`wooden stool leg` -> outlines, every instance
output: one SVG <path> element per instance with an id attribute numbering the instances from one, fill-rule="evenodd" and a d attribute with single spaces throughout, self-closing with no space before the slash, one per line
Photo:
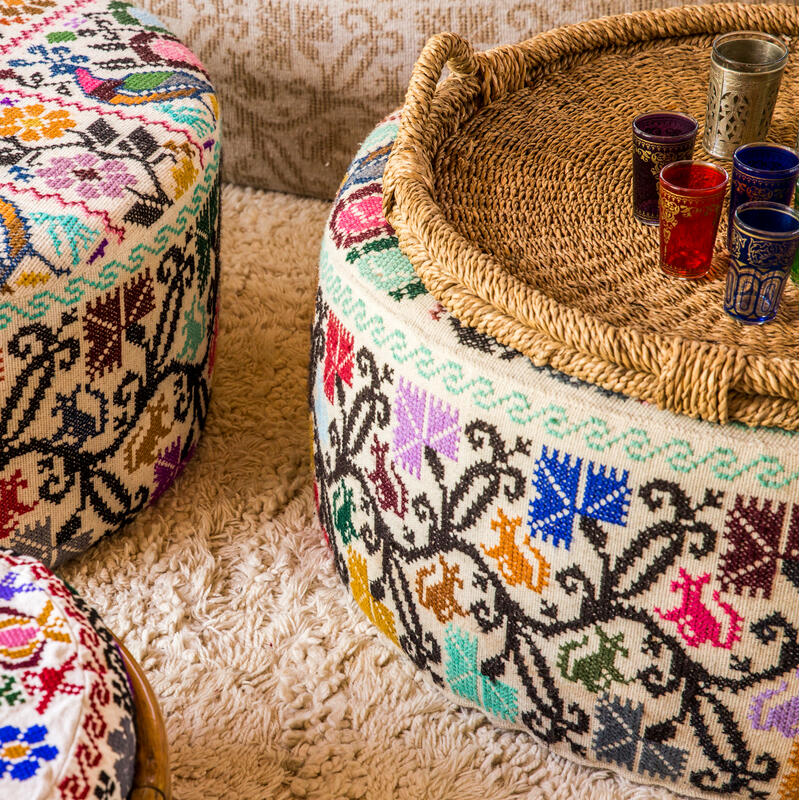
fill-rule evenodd
<path id="1" fill-rule="evenodd" d="M 164 722 L 156 696 L 141 668 L 122 643 L 117 640 L 133 687 L 134 707 L 134 721 L 136 732 L 136 749 L 134 778 L 129 800 L 171 800 L 171 789 L 168 746 Z"/>

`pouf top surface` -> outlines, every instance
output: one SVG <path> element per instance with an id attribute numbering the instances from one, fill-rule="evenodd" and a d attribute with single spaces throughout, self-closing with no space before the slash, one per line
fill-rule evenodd
<path id="1" fill-rule="evenodd" d="M 156 17 L 120 0 L 60 0 L 0 8 L 0 244 L 0 282 L 6 286 L 0 307 L 0 323 L 4 328 L 13 317 L 35 318 L 52 303 L 68 307 L 110 285 L 111 278 L 122 270 L 134 272 L 137 264 L 118 260 L 138 244 L 140 264 L 149 248 L 156 249 L 160 219 L 193 187 L 214 155 L 217 107 L 209 77 L 198 58 L 162 26 Z M 151 232 L 146 246 L 141 240 L 144 231 Z"/>
<path id="2" fill-rule="evenodd" d="M 0 441 L 0 544 L 55 566 L 86 549 L 105 534 L 119 529 L 167 490 L 194 452 L 207 412 L 216 330 L 220 136 L 219 109 L 209 77 L 199 59 L 152 15 L 120 0 L 36 0 L 0 4 Z"/>
<path id="3" fill-rule="evenodd" d="M 118 647 L 97 616 L 41 563 L 31 558 L 0 550 L 0 796 L 5 800 L 37 800 L 47 798 L 101 797 L 105 800 L 127 797 L 132 782 L 135 741 L 130 690 Z"/>

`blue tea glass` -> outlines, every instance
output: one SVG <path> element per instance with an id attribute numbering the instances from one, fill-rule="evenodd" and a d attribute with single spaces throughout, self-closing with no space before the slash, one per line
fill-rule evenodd
<path id="1" fill-rule="evenodd" d="M 798 245 L 798 214 L 790 206 L 769 202 L 750 202 L 741 204 L 734 212 L 729 265 L 725 291 L 724 308 L 729 315 L 743 324 L 761 324 L 771 321 L 775 317 Z"/>
<path id="2" fill-rule="evenodd" d="M 798 177 L 798 166 L 800 162 L 797 151 L 782 145 L 763 142 L 755 142 L 741 146 L 734 152 L 728 230 L 728 246 L 730 251 L 734 211 L 744 202 L 766 201 L 790 205 Z"/>

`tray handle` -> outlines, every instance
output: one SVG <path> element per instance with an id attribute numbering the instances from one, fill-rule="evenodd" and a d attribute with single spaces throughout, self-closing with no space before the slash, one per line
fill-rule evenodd
<path id="1" fill-rule="evenodd" d="M 422 165 L 417 145 L 423 137 L 436 89 L 445 66 L 449 66 L 454 75 L 463 76 L 474 75 L 478 69 L 478 62 L 473 48 L 466 40 L 454 33 L 440 33 L 429 38 L 413 68 L 402 112 L 402 121 L 383 180 L 383 212 L 387 219 L 394 206 L 396 176 L 410 170 L 423 180 L 430 191 L 433 187 L 431 171 Z"/>
<path id="2" fill-rule="evenodd" d="M 448 66 L 454 75 L 463 77 L 476 74 L 484 60 L 465 39 L 454 33 L 442 33 L 429 37 L 413 69 L 406 96 L 403 114 L 404 123 L 411 124 L 427 121 L 429 115 L 431 102 L 445 66 Z"/>
<path id="3" fill-rule="evenodd" d="M 384 175 L 383 202 L 384 214 L 387 218 L 394 206 L 395 176 L 411 170 L 417 179 L 421 179 L 429 191 L 433 192 L 433 179 L 430 165 L 419 155 L 426 150 L 421 146 L 426 137 L 431 108 L 444 67 L 448 66 L 455 77 L 478 79 L 481 104 L 486 104 L 503 93 L 523 86 L 527 75 L 525 58 L 519 48 L 496 48 L 490 51 L 476 53 L 471 44 L 455 33 L 440 33 L 428 39 L 412 71 L 402 113 L 402 123 L 392 151 L 392 155 Z"/>
<path id="4" fill-rule="evenodd" d="M 658 406 L 695 418 L 699 417 L 713 422 L 726 423 L 731 418 L 729 406 L 734 387 L 740 384 L 746 365 L 746 359 L 737 348 L 724 347 L 704 342 L 676 339 L 657 379 L 656 392 L 656 402 Z"/>

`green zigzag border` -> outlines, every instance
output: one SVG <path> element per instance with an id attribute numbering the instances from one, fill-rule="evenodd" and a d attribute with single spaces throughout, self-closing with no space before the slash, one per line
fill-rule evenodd
<path id="1" fill-rule="evenodd" d="M 189 222 L 195 218 L 201 206 L 209 196 L 219 168 L 220 139 L 215 144 L 213 159 L 204 172 L 203 181 L 195 186 L 191 201 L 181 208 L 174 222 L 161 227 L 151 240 L 154 246 L 143 242 L 133 248 L 126 264 L 115 259 L 104 264 L 96 281 L 77 276 L 69 279 L 60 295 L 47 290 L 35 293 L 28 301 L 26 309 L 7 301 L 0 303 L 0 331 L 5 330 L 14 320 L 14 314 L 28 321 L 37 320 L 48 313 L 55 303 L 70 308 L 85 298 L 88 288 L 103 291 L 115 285 L 119 276 L 123 271 L 133 275 L 140 269 L 147 255 L 160 255 L 172 241 L 184 233 Z"/>
<path id="2" fill-rule="evenodd" d="M 688 473 L 704 465 L 719 479 L 730 481 L 763 466 L 754 476 L 764 488 L 778 490 L 797 480 L 799 471 L 789 472 L 776 456 L 761 455 L 743 464 L 732 448 L 717 447 L 702 455 L 696 455 L 695 450 L 688 441 L 676 437 L 661 445 L 654 445 L 644 429 L 632 427 L 615 434 L 607 422 L 596 416 L 589 416 L 578 422 L 571 421 L 565 407 L 554 404 L 536 410 L 525 394 L 516 390 L 501 396 L 489 378 L 466 379 L 461 365 L 454 361 L 437 362 L 437 358 L 428 346 L 411 347 L 403 330 L 389 330 L 381 316 L 368 310 L 365 302 L 353 296 L 353 291 L 336 272 L 326 251 L 331 245 L 326 233 L 320 253 L 320 284 L 337 308 L 337 313 L 351 321 L 359 332 L 368 334 L 376 347 L 388 348 L 397 364 L 411 363 L 420 377 L 428 380 L 438 375 L 450 395 L 459 396 L 469 392 L 471 402 L 480 409 L 487 410 L 501 407 L 512 422 L 523 425 L 538 421 L 543 431 L 559 440 L 581 431 L 587 448 L 599 452 L 604 452 L 619 444 L 627 457 L 636 462 L 645 462 L 659 455 L 674 472 Z"/>

